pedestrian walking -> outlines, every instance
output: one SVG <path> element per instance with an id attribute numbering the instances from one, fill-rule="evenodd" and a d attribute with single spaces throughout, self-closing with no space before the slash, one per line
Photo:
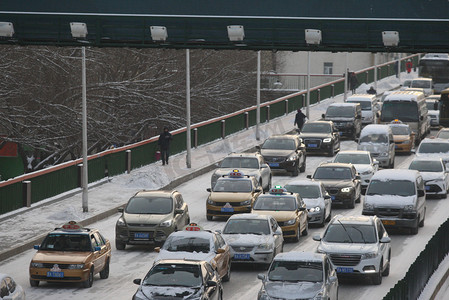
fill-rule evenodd
<path id="1" fill-rule="evenodd" d="M 376 95 L 377 93 L 377 92 L 373 87 L 372 85 L 368 91 L 367 89 L 367 94 L 371 94 Z"/>
<path id="2" fill-rule="evenodd" d="M 301 129 L 304 124 L 306 117 L 306 115 L 300 110 L 302 109 L 298 109 L 296 114 L 295 117 L 294 125 L 297 125 L 298 127 L 297 132 L 299 133 Z"/>
<path id="3" fill-rule="evenodd" d="M 356 92 L 356 88 L 358 87 L 359 83 L 356 75 L 355 72 L 350 72 L 348 78 L 348 82 L 350 90 L 351 88 L 352 94 L 355 94 Z"/>
<path id="4" fill-rule="evenodd" d="M 406 63 L 406 67 L 407 73 L 411 73 L 411 72 L 413 65 L 413 64 L 409 58 Z"/>
<path id="5" fill-rule="evenodd" d="M 169 132 L 168 127 L 164 127 L 163 132 L 159 137 L 158 144 L 160 148 L 162 160 L 163 165 L 167 164 L 168 166 L 169 153 L 169 149 L 170 143 L 173 138 L 172 139 L 172 134 Z"/>

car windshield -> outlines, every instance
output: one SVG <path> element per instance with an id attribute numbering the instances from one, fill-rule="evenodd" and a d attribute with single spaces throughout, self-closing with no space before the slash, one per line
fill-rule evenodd
<path id="1" fill-rule="evenodd" d="M 403 84 L 404 87 L 410 87 L 411 84 L 411 80 L 405 80 Z"/>
<path id="2" fill-rule="evenodd" d="M 354 108 L 350 106 L 329 106 L 327 109 L 326 113 L 326 117 L 344 117 L 349 118 L 354 117 Z"/>
<path id="3" fill-rule="evenodd" d="M 249 234 L 266 235 L 270 234 L 269 223 L 268 225 L 268 220 L 264 219 L 233 219 L 228 221 L 223 231 L 224 234 Z"/>
<path id="4" fill-rule="evenodd" d="M 259 196 L 254 204 L 253 210 L 258 210 L 281 211 L 293 211 L 297 209 L 296 204 L 296 197 L 292 196 Z"/>
<path id="5" fill-rule="evenodd" d="M 332 132 L 331 127 L 329 124 L 323 123 L 305 123 L 301 131 L 303 133 L 328 133 Z"/>
<path id="6" fill-rule="evenodd" d="M 143 281 L 142 285 L 167 286 L 197 287 L 201 286 L 202 282 L 200 267 L 199 265 L 177 264 L 160 264 L 153 267 L 147 275 Z"/>
<path id="7" fill-rule="evenodd" d="M 437 138 L 448 139 L 449 139 L 449 130 L 444 130 L 446 131 L 441 131 L 437 134 Z"/>
<path id="8" fill-rule="evenodd" d="M 376 243 L 377 241 L 375 229 L 374 225 L 350 224 L 341 223 L 337 221 L 332 224 L 328 226 L 323 238 L 323 241 L 327 242 L 338 243 Z"/>
<path id="9" fill-rule="evenodd" d="M 318 167 L 315 172 L 314 176 L 312 177 L 315 179 L 352 179 L 351 169 L 350 168 L 342 167 Z"/>
<path id="10" fill-rule="evenodd" d="M 449 151 L 449 143 L 423 143 L 419 146 L 418 153 L 448 153 Z"/>
<path id="11" fill-rule="evenodd" d="M 169 214 L 172 210 L 173 202 L 170 197 L 165 198 L 159 197 L 140 197 L 136 196 L 131 198 L 128 203 L 126 207 L 125 212 L 131 214 Z"/>
<path id="12" fill-rule="evenodd" d="M 390 180 L 386 181 L 376 180 L 371 180 L 367 190 L 366 195 L 394 195 L 406 197 L 415 195 L 415 186 L 412 181 L 404 180 Z"/>
<path id="13" fill-rule="evenodd" d="M 429 80 L 413 80 L 411 83 L 410 87 L 415 88 L 424 88 L 428 89 L 431 88 L 431 81 Z"/>
<path id="14" fill-rule="evenodd" d="M 40 247 L 40 250 L 63 251 L 92 251 L 92 246 L 88 234 L 75 234 L 53 233 L 48 235 L 43 241 Z"/>
<path id="15" fill-rule="evenodd" d="M 370 164 L 371 162 L 369 154 L 365 154 L 347 153 L 338 153 L 336 157 L 334 161 L 334 162 L 343 163 L 362 164 Z"/>
<path id="16" fill-rule="evenodd" d="M 410 128 L 409 126 L 393 126 L 395 125 L 391 126 L 390 127 L 392 131 L 393 135 L 409 135 L 411 133 Z"/>
<path id="17" fill-rule="evenodd" d="M 360 143 L 381 143 L 386 144 L 388 143 L 388 139 L 386 134 L 381 133 L 379 134 L 373 134 L 365 135 L 361 136 L 360 141 Z"/>
<path id="18" fill-rule="evenodd" d="M 323 267 L 321 262 L 295 261 L 285 261 L 279 260 L 273 262 L 270 267 L 268 274 L 268 279 L 271 281 L 276 281 L 299 282 L 305 281 L 308 282 L 323 282 Z"/>
<path id="19" fill-rule="evenodd" d="M 252 188 L 251 181 L 249 180 L 225 179 L 224 178 L 218 180 L 213 189 L 214 192 L 243 192 L 247 193 L 252 191 Z"/>
<path id="20" fill-rule="evenodd" d="M 359 103 L 361 105 L 361 109 L 364 111 L 370 111 L 372 110 L 371 101 L 352 100 L 348 100 L 347 103 Z"/>
<path id="21" fill-rule="evenodd" d="M 292 139 L 286 139 L 275 138 L 271 139 L 267 139 L 262 146 L 262 149 L 268 149 L 287 150 L 294 150 L 296 149 L 295 145 L 295 141 Z"/>
<path id="22" fill-rule="evenodd" d="M 418 122 L 419 117 L 418 112 L 418 106 L 416 101 L 390 101 L 386 100 L 382 105 L 381 120 L 383 122 L 390 122 L 396 119 L 398 119 L 404 122 Z"/>
<path id="23" fill-rule="evenodd" d="M 426 101 L 426 105 L 428 110 L 438 110 L 438 102 L 434 101 Z"/>
<path id="24" fill-rule="evenodd" d="M 297 193 L 303 198 L 317 198 L 321 197 L 320 191 L 320 187 L 316 185 L 297 185 L 291 184 L 293 185 L 287 185 L 286 184 L 285 189 L 290 192 Z"/>
<path id="25" fill-rule="evenodd" d="M 223 160 L 221 164 L 221 168 L 233 168 L 238 169 L 243 168 L 254 169 L 258 169 L 259 167 L 259 163 L 257 158 L 237 157 L 228 157 Z"/>
<path id="26" fill-rule="evenodd" d="M 419 172 L 442 172 L 443 170 L 443 166 L 441 162 L 442 161 L 429 161 L 419 160 L 415 160 L 410 164 L 409 169 L 421 171 Z"/>
<path id="27" fill-rule="evenodd" d="M 205 238 L 199 237 L 191 237 L 173 236 L 169 236 L 163 245 L 162 249 L 172 252 L 184 251 L 185 252 L 198 252 L 209 253 L 211 250 L 210 244 L 210 240 Z"/>

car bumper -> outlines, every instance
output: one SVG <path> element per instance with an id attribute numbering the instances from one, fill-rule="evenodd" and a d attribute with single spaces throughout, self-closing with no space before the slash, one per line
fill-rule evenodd
<path id="1" fill-rule="evenodd" d="M 142 227 L 124 227 L 116 226 L 116 241 L 122 242 L 128 244 L 142 245 L 149 244 L 153 244 L 156 242 L 164 242 L 171 233 L 175 231 L 174 227 L 168 227 L 164 228 L 158 227 L 152 227 L 148 228 Z"/>
<path id="2" fill-rule="evenodd" d="M 325 219 L 324 210 L 322 209 L 318 212 L 308 212 L 308 223 L 311 224 L 322 224 L 324 219 Z"/>
<path id="3" fill-rule="evenodd" d="M 433 181 L 435 182 L 431 182 L 425 183 L 426 195 L 445 195 L 446 193 L 446 188 L 443 182 Z"/>
<path id="4" fill-rule="evenodd" d="M 417 216 L 415 214 L 413 217 L 407 218 L 402 218 L 396 217 L 377 215 L 381 220 L 385 228 L 416 228 L 417 225 L 419 221 Z M 375 213 L 371 211 L 362 210 L 362 215 L 375 215 Z"/>
<path id="5" fill-rule="evenodd" d="M 61 272 L 63 273 L 62 277 L 50 277 L 48 272 L 52 272 L 50 268 L 30 268 L 29 271 L 30 279 L 38 281 L 57 282 L 82 282 L 87 280 L 89 275 L 90 270 L 89 268 L 79 269 L 62 269 Z"/>
<path id="6" fill-rule="evenodd" d="M 379 256 L 374 258 L 366 259 L 359 259 L 358 264 L 352 260 L 349 262 L 338 263 L 334 263 L 336 255 L 335 254 L 331 256 L 331 260 L 332 264 L 336 270 L 339 277 L 369 277 L 374 276 L 378 274 L 381 261 L 380 262 L 381 257 Z M 351 254 L 351 255 L 342 254 L 342 256 L 360 257 L 360 255 L 355 255 Z"/>
<path id="7" fill-rule="evenodd" d="M 332 205 L 337 204 L 348 204 L 352 202 L 354 198 L 354 191 L 352 192 L 346 193 L 340 192 L 340 191 L 336 193 L 331 191 L 327 189 L 328 192 L 331 197 Z"/>
<path id="8" fill-rule="evenodd" d="M 404 152 L 409 153 L 412 149 L 412 143 L 406 144 L 404 144 L 400 143 L 402 144 L 395 144 L 395 152 L 399 153 L 403 153 Z"/>
<path id="9" fill-rule="evenodd" d="M 296 223 L 292 225 L 282 226 L 280 225 L 281 228 L 283 233 L 283 237 L 286 238 L 292 238 L 296 236 L 297 235 L 298 225 L 297 223 Z"/>
<path id="10" fill-rule="evenodd" d="M 321 144 L 314 147 L 306 144 L 306 150 L 307 154 L 312 153 L 326 153 L 332 150 L 332 147 L 334 147 L 332 142 L 328 142 L 330 143 L 321 143 Z"/>
<path id="11" fill-rule="evenodd" d="M 207 216 L 216 217 L 227 217 L 231 216 L 235 214 L 246 213 L 250 213 L 251 211 L 251 205 L 241 206 L 232 206 L 232 211 L 229 209 L 227 209 L 222 206 L 218 206 L 207 204 L 206 206 Z"/>
<path id="12" fill-rule="evenodd" d="M 379 166 L 382 167 L 388 167 L 389 165 L 389 157 L 378 156 L 376 157 L 372 157 L 374 158 L 379 162 Z"/>
<path id="13" fill-rule="evenodd" d="M 291 161 L 275 162 L 266 161 L 266 162 L 270 167 L 273 170 L 282 170 L 282 169 L 290 172 L 295 170 L 296 167 L 297 169 L 297 164 L 299 164 L 299 163 L 296 159 L 295 161 Z"/>
<path id="14" fill-rule="evenodd" d="M 254 247 L 250 252 L 243 251 L 239 251 L 239 246 L 231 246 L 231 252 L 230 250 L 231 258 L 232 263 L 240 263 L 263 264 L 270 264 L 274 257 L 274 250 L 259 250 Z"/>

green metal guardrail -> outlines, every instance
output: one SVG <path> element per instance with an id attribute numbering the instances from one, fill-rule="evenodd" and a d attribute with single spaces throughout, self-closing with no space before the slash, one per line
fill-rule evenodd
<path id="1" fill-rule="evenodd" d="M 24 192 L 21 183 L 26 180 L 31 181 L 31 203 L 35 203 L 45 199 L 76 188 L 80 186 L 80 167 L 81 159 L 17 177 L 7 181 L 0 182 L 0 215 L 22 207 L 27 202 L 23 202 Z M 89 183 L 94 182 L 106 177 L 123 173 L 127 171 L 127 161 L 126 150 L 132 150 L 130 169 L 134 169 L 155 162 L 155 153 L 157 149 L 157 136 L 150 139 L 134 144 L 92 155 L 88 159 Z M 202 145 L 240 131 L 246 129 L 246 118 L 248 118 L 248 126 L 256 126 L 256 107 L 253 106 L 231 114 L 193 125 L 191 135 L 194 140 L 196 130 L 197 138 L 197 145 Z M 305 90 L 261 104 L 261 123 L 265 122 L 269 119 L 277 118 L 298 108 L 304 106 L 305 100 Z M 344 78 L 315 87 L 311 89 L 310 102 L 311 104 L 344 92 Z M 186 128 L 173 131 L 174 139 L 171 145 L 171 153 L 175 154 L 186 150 Z M 374 78 L 374 68 L 372 67 L 356 72 L 360 83 L 368 82 Z M 394 62 L 378 65 L 378 80 L 391 75 L 389 71 Z M 413 59 L 415 65 L 418 60 L 418 55 L 413 55 L 409 57 Z M 222 123 L 223 119 L 225 123 L 224 136 L 222 136 Z M 269 105 L 269 116 L 267 107 Z"/>

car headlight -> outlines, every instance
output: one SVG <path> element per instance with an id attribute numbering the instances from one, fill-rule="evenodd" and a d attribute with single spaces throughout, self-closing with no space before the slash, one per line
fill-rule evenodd
<path id="1" fill-rule="evenodd" d="M 303 139 L 301 138 L 299 138 L 300 145 L 301 144 L 303 143 Z"/>
<path id="2" fill-rule="evenodd" d="M 70 264 L 68 267 L 68 269 L 82 269 L 84 268 L 84 264 Z"/>
<path id="3" fill-rule="evenodd" d="M 409 211 L 407 212 L 414 211 L 415 211 L 415 206 L 413 205 L 407 205 L 405 206 L 404 207 L 404 211 Z"/>
<path id="4" fill-rule="evenodd" d="M 309 209 L 309 213 L 310 212 L 314 213 L 312 212 L 318 212 L 322 209 L 318 206 L 317 207 L 313 207 Z"/>
<path id="5" fill-rule="evenodd" d="M 158 225 L 161 227 L 170 227 L 172 225 L 173 221 L 172 220 L 169 220 L 162 222 Z"/>
<path id="6" fill-rule="evenodd" d="M 123 217 L 120 217 L 117 221 L 116 225 L 119 226 L 126 226 L 126 223 Z"/>
<path id="7" fill-rule="evenodd" d="M 256 299 L 261 300 L 270 300 L 270 298 L 267 293 L 265 289 L 262 287 L 258 294 L 258 298 Z"/>
<path id="8" fill-rule="evenodd" d="M 323 291 L 321 291 L 312 299 L 315 300 L 323 300 L 327 299 L 325 300 L 329 299 L 329 298 L 325 296 Z"/>
<path id="9" fill-rule="evenodd" d="M 213 201 L 209 198 L 207 199 L 207 203 L 211 205 L 215 205 L 215 202 Z"/>
<path id="10" fill-rule="evenodd" d="M 269 250 L 273 248 L 273 245 L 268 243 L 263 243 L 265 244 L 260 244 L 258 245 L 258 249 L 260 249 Z"/>
<path id="11" fill-rule="evenodd" d="M 364 175 L 368 175 L 374 172 L 373 171 L 372 169 L 365 171 L 359 174 Z"/>
<path id="12" fill-rule="evenodd" d="M 372 210 L 374 209 L 374 205 L 366 202 L 364 202 L 363 207 L 364 210 Z"/>
<path id="13" fill-rule="evenodd" d="M 296 222 L 296 218 L 289 220 L 283 223 L 286 225 L 294 225 Z"/>
<path id="14" fill-rule="evenodd" d="M 350 187 L 345 187 L 341 189 L 341 192 L 347 193 L 351 191 L 352 188 Z"/>
<path id="15" fill-rule="evenodd" d="M 362 259 L 370 259 L 375 258 L 379 255 L 378 254 L 377 252 L 368 252 L 370 253 L 366 253 L 362 254 Z"/>
<path id="16" fill-rule="evenodd" d="M 31 262 L 30 265 L 30 267 L 35 268 L 43 268 L 44 266 L 44 264 L 42 263 Z"/>
<path id="17" fill-rule="evenodd" d="M 316 250 L 317 253 L 320 253 L 325 254 L 326 252 L 320 247 L 322 246 L 318 246 Z"/>
<path id="18" fill-rule="evenodd" d="M 388 153 L 387 152 L 383 152 L 378 155 L 380 156 L 388 156 Z"/>
<path id="19" fill-rule="evenodd" d="M 297 155 L 293 155 L 291 156 L 286 160 L 289 161 L 294 161 L 298 159 L 298 156 Z"/>
<path id="20" fill-rule="evenodd" d="M 325 138 L 324 140 L 323 138 L 323 143 L 330 143 L 331 142 L 331 138 Z"/>
<path id="21" fill-rule="evenodd" d="M 241 207 L 242 206 L 249 205 L 251 204 L 251 200 L 248 200 L 240 202 Z"/>

